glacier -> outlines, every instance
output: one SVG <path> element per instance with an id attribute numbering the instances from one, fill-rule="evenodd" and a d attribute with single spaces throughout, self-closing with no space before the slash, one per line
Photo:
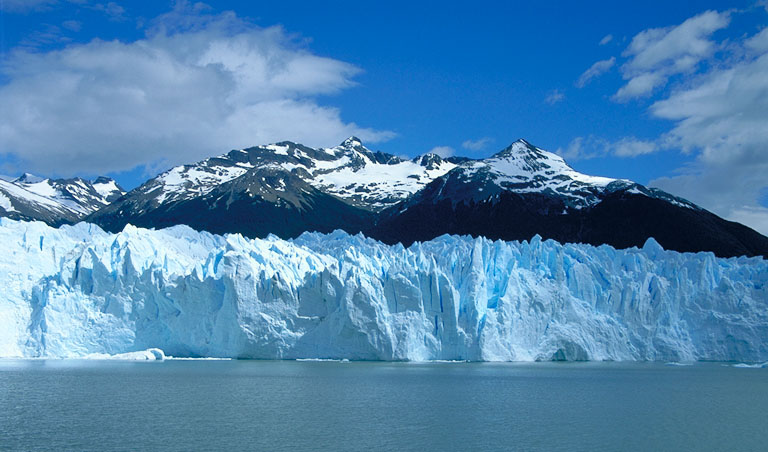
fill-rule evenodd
<path id="1" fill-rule="evenodd" d="M 534 361 L 547 360 L 768 361 L 768 261 L 761 258 L 717 258 L 711 253 L 681 253 L 665 250 L 650 238 L 642 249 L 617 250 L 611 247 L 559 243 L 536 236 L 530 242 L 504 242 L 464 236 L 444 236 L 408 247 L 386 245 L 361 235 L 305 233 L 295 240 L 249 239 L 237 234 L 220 236 L 180 226 L 156 231 L 127 226 L 115 235 L 86 222 L 54 229 L 40 222 L 22 222 L 2 218 L 0 230 L 0 357 L 72 358 L 132 353 L 155 348 L 170 356 L 290 359 Z"/>

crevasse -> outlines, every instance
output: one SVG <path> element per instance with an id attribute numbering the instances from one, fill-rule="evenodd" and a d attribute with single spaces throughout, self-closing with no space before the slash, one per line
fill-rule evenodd
<path id="1" fill-rule="evenodd" d="M 768 262 L 760 258 L 717 259 L 710 253 L 691 254 L 665 251 L 651 238 L 642 249 L 616 250 L 608 246 L 564 245 L 535 237 L 529 242 L 506 242 L 467 237 L 445 236 L 406 248 L 340 232 L 304 235 L 290 242 L 273 237 L 253 240 L 237 235 L 216 236 L 181 226 L 155 231 L 128 226 L 119 234 L 108 234 L 96 226 L 83 223 L 54 229 L 43 224 L 0 219 L 0 357 L 78 357 L 98 353 L 118 354 L 156 347 L 173 356 L 264 358 L 268 359 L 335 358 L 378 360 L 484 360 L 488 361 L 571 360 L 768 360 Z"/>

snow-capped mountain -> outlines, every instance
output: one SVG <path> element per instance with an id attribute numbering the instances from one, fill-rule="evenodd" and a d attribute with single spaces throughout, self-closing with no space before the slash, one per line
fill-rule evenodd
<path id="1" fill-rule="evenodd" d="M 83 217 L 96 211 L 124 194 L 122 188 L 112 179 L 105 177 L 100 177 L 92 181 L 79 178 L 65 179 L 52 179 L 42 178 L 26 173 L 20 177 L 10 180 L 0 180 L 0 216 L 26 220 L 39 220 L 54 225 L 76 222 Z"/>
<path id="2" fill-rule="evenodd" d="M 431 153 L 409 161 L 390 154 L 369 151 L 356 137 L 351 137 L 335 147 L 315 149 L 292 142 L 284 142 L 234 151 L 193 164 L 175 167 L 146 182 L 119 201 L 95 213 L 89 219 L 111 230 L 119 230 L 127 223 L 148 227 L 158 227 L 183 224 L 217 233 L 239 232 L 252 236 L 265 236 L 271 232 L 284 237 L 294 237 L 306 231 L 328 232 L 341 228 L 351 232 L 368 230 L 375 221 L 375 213 L 406 199 L 436 178 L 452 170 L 461 159 L 443 159 Z"/>
<path id="3" fill-rule="evenodd" d="M 711 250 L 722 256 L 768 254 L 768 239 L 748 228 L 724 220 L 684 199 L 626 180 L 585 175 L 571 168 L 562 158 L 520 139 L 488 159 L 442 158 L 431 153 L 410 160 L 368 149 L 354 136 L 335 147 L 314 149 L 291 141 L 237 150 L 190 165 L 175 166 L 86 218 L 112 231 L 119 231 L 128 223 L 144 227 L 161 227 L 182 224 L 216 233 L 239 232 L 252 237 L 263 237 L 272 232 L 283 238 L 295 237 L 305 231 L 329 232 L 339 228 L 351 233 L 361 232 L 390 243 L 429 240 L 445 233 L 481 235 L 494 239 L 528 239 L 536 234 L 566 242 L 607 243 L 621 248 L 642 245 L 648 237 L 654 237 L 667 248 L 683 251 Z"/>
<path id="4" fill-rule="evenodd" d="M 443 183 L 441 195 L 447 196 L 446 190 L 462 187 L 462 190 L 451 193 L 450 197 L 454 202 L 475 201 L 482 201 L 503 192 L 548 194 L 562 199 L 566 209 L 579 209 L 596 205 L 609 193 L 622 190 L 630 190 L 634 193 L 654 198 L 659 198 L 678 205 L 695 209 L 699 207 L 683 199 L 675 197 L 659 190 L 646 188 L 629 180 L 586 175 L 573 169 L 558 155 L 534 146 L 521 139 L 491 157 L 483 160 L 468 161 L 457 167 L 457 169 L 441 179 Z"/>
<path id="5" fill-rule="evenodd" d="M 628 180 L 589 176 L 575 171 L 559 156 L 536 147 L 523 140 L 518 140 L 507 148 L 485 160 L 465 162 L 436 180 L 407 200 L 383 212 L 371 235 L 389 243 L 423 241 L 445 234 L 466 234 L 504 240 L 525 240 L 537 234 L 563 242 L 609 244 L 619 248 L 640 246 L 652 236 L 667 248 L 682 251 L 712 251 L 721 256 L 752 255 L 768 256 L 768 238 L 742 225 L 724 220 L 686 200 L 657 189 L 649 188 Z"/>
<path id="6" fill-rule="evenodd" d="M 248 173 L 268 168 L 274 171 L 294 174 L 315 188 L 337 197 L 354 206 L 373 211 L 381 210 L 407 198 L 437 177 L 446 173 L 456 166 L 451 160 L 445 160 L 434 154 L 429 154 L 410 160 L 405 160 L 390 154 L 369 151 L 356 137 L 350 137 L 337 147 L 316 149 L 292 142 L 284 142 L 234 151 L 193 164 L 175 167 L 150 180 L 131 193 L 134 202 L 129 202 L 135 213 L 142 209 L 185 201 L 207 195 L 216 188 Z M 274 188 L 278 190 L 282 188 L 279 183 Z"/>

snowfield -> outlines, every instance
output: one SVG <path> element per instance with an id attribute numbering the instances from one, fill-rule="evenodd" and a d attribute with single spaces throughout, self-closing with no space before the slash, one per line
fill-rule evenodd
<path id="1" fill-rule="evenodd" d="M 642 249 L 616 250 L 608 246 L 562 245 L 553 241 L 507 242 L 449 236 L 403 248 L 340 232 L 327 235 L 305 234 L 291 242 L 273 238 L 250 240 L 238 235 L 217 236 L 180 226 L 157 231 L 129 227 L 115 235 L 85 223 L 53 229 L 43 223 L 0 220 L 0 357 L 95 357 L 139 352 L 138 357 L 230 357 L 284 359 L 446 360 L 522 361 L 559 359 L 692 361 L 697 360 L 768 362 L 768 261 L 758 258 L 717 259 L 710 253 L 684 254 L 664 250 L 651 238 Z"/>

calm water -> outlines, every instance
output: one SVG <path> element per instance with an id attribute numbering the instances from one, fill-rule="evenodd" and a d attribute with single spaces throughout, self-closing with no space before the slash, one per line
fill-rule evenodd
<path id="1" fill-rule="evenodd" d="M 768 369 L 741 369 L 715 364 L 675 367 L 653 364 L 585 363 L 581 364 L 351 363 L 243 361 L 90 362 L 86 361 L 0 361 L 0 450 L 181 450 L 420 450 L 766 450 L 768 446 Z"/>

